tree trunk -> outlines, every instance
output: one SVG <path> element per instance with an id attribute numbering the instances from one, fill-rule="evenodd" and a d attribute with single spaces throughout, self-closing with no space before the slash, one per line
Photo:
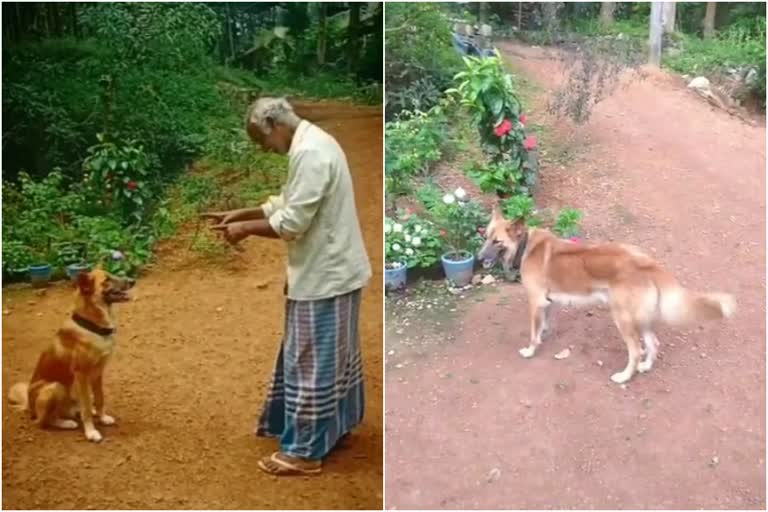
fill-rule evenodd
<path id="1" fill-rule="evenodd" d="M 327 3 L 319 3 L 317 6 L 319 11 L 318 28 L 317 53 L 317 61 L 319 66 L 324 66 L 326 57 L 327 37 Z"/>
<path id="2" fill-rule="evenodd" d="M 226 9 L 225 13 L 226 17 L 226 27 L 229 45 L 229 54 L 230 60 L 234 60 L 235 56 L 235 49 L 233 29 L 232 24 L 233 26 L 231 11 L 231 6 L 230 2 L 226 2 Z"/>
<path id="3" fill-rule="evenodd" d="M 672 33 L 675 31 L 676 11 L 676 2 L 671 1 L 667 1 L 663 3 L 663 29 L 664 33 Z"/>
<path id="4" fill-rule="evenodd" d="M 347 68 L 350 73 L 356 73 L 358 66 L 358 58 L 360 43 L 358 40 L 360 29 L 360 21 L 361 3 L 355 2 L 350 2 L 349 23 L 347 33 Z"/>
<path id="5" fill-rule="evenodd" d="M 715 21 L 717 2 L 707 2 L 705 16 L 703 22 L 703 37 L 706 39 L 710 39 L 714 37 L 715 33 Z"/>
<path id="6" fill-rule="evenodd" d="M 487 24 L 488 18 L 488 2 L 479 2 L 478 9 L 478 21 L 479 25 Z"/>
<path id="7" fill-rule="evenodd" d="M 614 14 L 616 6 L 616 2 L 601 2 L 600 17 L 600 22 L 603 27 L 611 26 L 614 22 Z"/>
<path id="8" fill-rule="evenodd" d="M 77 8 L 75 2 L 69 4 L 69 12 L 71 27 L 72 34 L 74 35 L 75 39 L 80 39 L 80 32 L 78 24 L 77 12 Z"/>
<path id="9" fill-rule="evenodd" d="M 662 21 L 662 2 L 651 2 L 650 25 L 649 47 L 650 51 L 649 58 L 649 64 L 659 67 L 661 63 L 662 43 L 663 28 Z"/>

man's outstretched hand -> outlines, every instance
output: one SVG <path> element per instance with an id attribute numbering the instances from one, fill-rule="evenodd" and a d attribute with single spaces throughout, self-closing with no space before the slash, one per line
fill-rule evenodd
<path id="1" fill-rule="evenodd" d="M 208 219 L 213 221 L 217 224 L 226 224 L 232 221 L 234 216 L 235 211 L 225 211 L 223 212 L 207 212 L 200 214 L 200 218 Z"/>
<path id="2" fill-rule="evenodd" d="M 220 224 L 212 226 L 211 229 L 221 232 L 227 242 L 236 247 L 238 247 L 239 242 L 250 235 L 245 222 L 233 222 L 227 223 L 223 220 Z"/>

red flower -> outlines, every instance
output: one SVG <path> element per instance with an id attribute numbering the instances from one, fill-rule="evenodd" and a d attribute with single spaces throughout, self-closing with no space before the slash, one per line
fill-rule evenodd
<path id="1" fill-rule="evenodd" d="M 512 128 L 512 124 L 510 120 L 506 119 L 493 129 L 496 136 L 501 137 L 507 134 Z"/>
<path id="2" fill-rule="evenodd" d="M 577 236 L 573 236 L 569 238 L 569 242 L 570 241 L 573 243 L 578 243 L 580 242 L 580 238 Z"/>
<path id="3" fill-rule="evenodd" d="M 126 186 L 128 190 L 135 190 L 138 188 L 138 184 L 134 181 L 129 181 Z"/>
<path id="4" fill-rule="evenodd" d="M 525 113 L 521 113 L 519 117 L 519 122 L 524 125 L 525 124 L 527 123 L 527 117 Z"/>
<path id="5" fill-rule="evenodd" d="M 524 147 L 527 151 L 531 151 L 537 147 L 537 140 L 535 136 L 536 135 L 531 135 L 527 136 L 523 143 Z"/>

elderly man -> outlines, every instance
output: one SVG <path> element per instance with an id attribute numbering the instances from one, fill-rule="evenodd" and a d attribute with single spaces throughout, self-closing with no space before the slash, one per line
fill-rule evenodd
<path id="1" fill-rule="evenodd" d="M 356 210 L 352 180 L 344 152 L 333 137 L 318 127 L 298 117 L 289 103 L 283 98 L 260 98 L 249 108 L 245 127 L 252 140 L 267 150 L 289 155 L 288 180 L 280 195 L 271 197 L 262 207 L 204 214 L 220 223 L 212 228 L 221 231 L 228 242 L 235 244 L 249 235 L 284 239 L 288 249 L 285 319 L 285 330 L 268 396 L 256 429 L 257 436 L 279 437 L 281 450 L 259 460 L 259 468 L 273 475 L 315 474 L 320 472 L 322 460 L 362 419 L 364 407 L 362 365 L 358 334 L 358 325 L 361 291 L 371 277 L 371 268 L 363 242 Z"/>

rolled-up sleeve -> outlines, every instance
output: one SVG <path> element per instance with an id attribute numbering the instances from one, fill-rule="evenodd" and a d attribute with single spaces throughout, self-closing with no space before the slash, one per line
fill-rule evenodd
<path id="1" fill-rule="evenodd" d="M 296 155 L 294 163 L 295 174 L 283 195 L 284 201 L 280 208 L 275 209 L 269 217 L 269 223 L 277 234 L 285 240 L 293 240 L 302 236 L 310 226 L 326 193 L 331 177 L 331 164 L 316 151 L 306 150 Z"/>
<path id="2" fill-rule="evenodd" d="M 283 207 L 284 201 L 283 192 L 281 191 L 280 195 L 274 195 L 269 197 L 261 206 L 262 211 L 267 219 L 272 216 L 276 211 Z"/>

